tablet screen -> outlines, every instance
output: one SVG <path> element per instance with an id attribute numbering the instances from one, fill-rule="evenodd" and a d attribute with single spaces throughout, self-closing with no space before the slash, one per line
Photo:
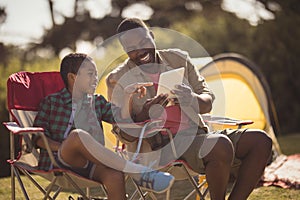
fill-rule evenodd
<path id="1" fill-rule="evenodd" d="M 182 67 L 176 69 L 161 73 L 160 76 L 158 86 L 157 95 L 161 94 L 161 93 L 165 94 L 169 94 L 169 98 L 174 98 L 175 96 L 173 93 L 172 95 L 170 91 L 175 89 L 175 85 L 179 85 L 182 84 L 183 79 L 184 75 L 184 67 Z"/>

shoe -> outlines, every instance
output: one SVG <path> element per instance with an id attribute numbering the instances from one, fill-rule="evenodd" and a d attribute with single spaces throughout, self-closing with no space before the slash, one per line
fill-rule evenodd
<path id="1" fill-rule="evenodd" d="M 165 192 L 171 188 L 174 182 L 175 178 L 170 174 L 166 172 L 162 172 L 155 170 L 154 171 L 146 172 L 142 173 L 141 177 L 138 181 L 134 181 L 140 186 L 144 188 L 143 189 L 153 192 L 157 193 L 161 193 Z"/>

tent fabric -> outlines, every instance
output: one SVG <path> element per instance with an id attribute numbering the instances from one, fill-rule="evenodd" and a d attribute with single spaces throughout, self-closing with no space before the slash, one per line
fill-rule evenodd
<path id="1" fill-rule="evenodd" d="M 213 115 L 245 120 L 252 120 L 254 123 L 246 127 L 250 128 L 256 128 L 264 130 L 272 139 L 274 148 L 277 154 L 282 154 L 278 143 L 276 137 L 279 133 L 279 127 L 276 112 L 274 108 L 274 105 L 269 87 L 262 73 L 256 65 L 239 54 L 226 53 L 228 54 L 221 54 L 214 57 L 212 61 L 205 65 L 199 67 L 199 71 L 206 79 L 209 86 L 213 91 L 215 93 L 216 97 L 211 114 Z"/>

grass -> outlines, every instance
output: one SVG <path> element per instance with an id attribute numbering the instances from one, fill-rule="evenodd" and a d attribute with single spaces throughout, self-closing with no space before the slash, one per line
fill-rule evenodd
<path id="1" fill-rule="evenodd" d="M 300 190 L 278 188 L 280 187 L 269 186 L 271 187 L 259 187 L 253 191 L 248 199 L 251 200 L 268 200 L 272 199 L 277 200 L 296 200 L 300 199 Z M 300 148 L 299 144 L 300 138 L 300 134 L 290 134 L 292 135 L 280 136 L 279 135 L 278 140 L 280 145 L 283 153 L 287 155 L 295 154 L 296 153 L 300 153 Z M 182 196 L 187 192 L 189 183 L 183 182 L 176 182 L 171 192 L 171 196 L 172 200 L 178 199 L 178 200 L 182 199 Z M 11 199 L 10 177 L 5 178 L 0 178 L 0 199 Z M 42 198 L 42 196 L 40 192 L 28 179 L 24 178 L 24 183 L 27 191 L 28 191 L 30 199 L 34 200 L 38 200 Z M 62 192 L 58 197 L 58 199 L 68 199 L 71 194 L 75 200 L 78 196 L 77 194 Z M 21 192 L 20 188 L 17 183 L 16 199 L 18 200 L 25 199 Z M 43 179 L 43 178 L 36 176 L 38 182 L 45 186 L 49 183 Z M 164 196 L 158 196 L 158 199 L 164 199 Z M 195 196 L 191 198 L 191 199 L 195 199 Z"/>
<path id="2" fill-rule="evenodd" d="M 260 187 L 254 190 L 251 194 L 249 198 L 249 200 L 258 200 L 256 199 L 263 200 L 268 200 L 272 199 L 277 200 L 288 200 L 286 199 L 292 200 L 296 200 L 300 199 L 300 190 L 278 188 L 280 187 L 269 186 L 271 187 Z M 291 135 L 281 136 L 277 137 L 280 146 L 283 154 L 288 155 L 294 154 L 296 153 L 300 153 L 300 148 L 299 144 L 300 140 L 300 134 L 289 134 Z"/>

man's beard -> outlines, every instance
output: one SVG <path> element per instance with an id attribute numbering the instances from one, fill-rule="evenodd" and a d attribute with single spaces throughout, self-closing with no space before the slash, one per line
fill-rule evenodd
<path id="1" fill-rule="evenodd" d="M 161 64 L 155 63 L 147 63 L 149 64 L 145 64 L 138 66 L 142 69 L 141 70 L 147 73 L 154 74 L 159 72 L 161 70 L 159 70 L 161 66 Z"/>

